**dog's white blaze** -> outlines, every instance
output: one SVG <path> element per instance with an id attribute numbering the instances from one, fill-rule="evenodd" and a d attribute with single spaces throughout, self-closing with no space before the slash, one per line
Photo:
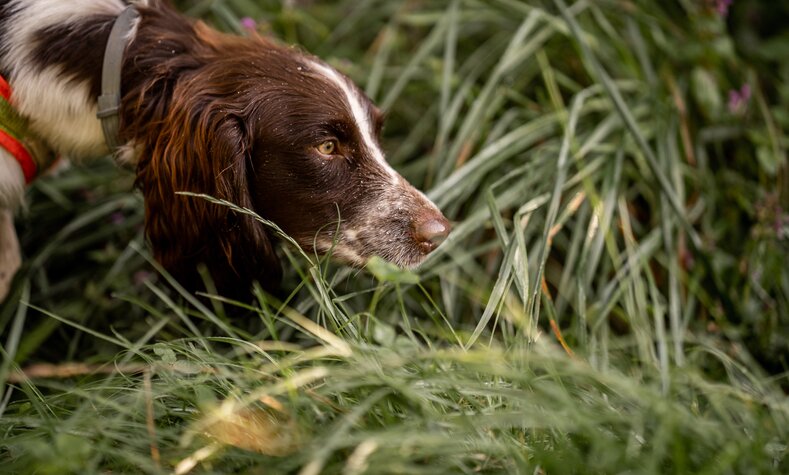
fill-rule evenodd
<path id="1" fill-rule="evenodd" d="M 388 163 L 385 159 L 383 153 L 376 143 L 373 137 L 372 125 L 367 114 L 357 91 L 349 85 L 346 79 L 342 77 L 335 71 L 331 68 L 316 62 L 313 62 L 314 67 L 322 73 L 327 78 L 337 85 L 344 94 L 353 115 L 354 120 L 361 134 L 365 147 L 373 157 L 384 169 L 391 178 L 393 185 L 397 185 L 400 179 L 398 174 Z"/>
<path id="2" fill-rule="evenodd" d="M 7 24 L 5 45 L 0 45 L 0 65 L 10 72 L 9 81 L 13 89 L 12 101 L 22 114 L 30 119 L 32 130 L 46 139 L 59 153 L 76 157 L 90 157 L 104 155 L 109 151 L 105 144 L 99 121 L 96 117 L 96 98 L 91 97 L 88 82 L 65 81 L 58 67 L 47 67 L 42 71 L 31 56 L 35 32 L 48 27 L 76 23 L 90 15 L 117 15 L 126 7 L 121 0 L 11 0 L 8 5 L 12 17 Z M 136 28 L 136 23 L 128 39 L 133 38 Z M 135 3 L 146 5 L 148 0 L 143 0 Z"/>

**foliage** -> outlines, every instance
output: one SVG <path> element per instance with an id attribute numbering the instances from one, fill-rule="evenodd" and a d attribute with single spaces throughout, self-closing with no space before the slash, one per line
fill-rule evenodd
<path id="1" fill-rule="evenodd" d="M 0 452 L 5 470 L 23 473 L 163 472 L 384 473 L 785 473 L 789 470 L 787 381 L 789 307 L 787 138 L 789 98 L 787 10 L 780 2 L 632 1 L 400 1 L 276 2 L 269 0 L 180 1 L 187 12 L 235 34 L 248 34 L 251 17 L 260 31 L 303 46 L 355 79 L 389 113 L 384 142 L 391 163 L 439 204 L 455 224 L 451 237 L 414 276 L 377 262 L 368 272 L 343 268 L 284 244 L 281 254 L 290 264 L 281 295 L 257 294 L 257 301 L 242 305 L 217 297 L 197 299 L 178 288 L 149 258 L 142 234 L 142 208 L 131 174 L 106 161 L 39 180 L 30 190 L 30 206 L 18 222 L 27 260 L 12 297 L 0 311 L 3 350 Z"/>

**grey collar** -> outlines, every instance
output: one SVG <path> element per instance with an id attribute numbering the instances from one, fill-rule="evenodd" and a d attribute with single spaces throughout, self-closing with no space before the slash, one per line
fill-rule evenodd
<path id="1" fill-rule="evenodd" d="M 123 61 L 123 55 L 127 42 L 127 37 L 139 15 L 134 5 L 128 5 L 114 22 L 106 47 L 104 55 L 101 84 L 101 94 L 98 98 L 98 109 L 97 116 L 101 122 L 105 141 L 112 153 L 120 146 L 118 134 L 119 130 L 119 111 L 121 95 L 121 73 Z"/>

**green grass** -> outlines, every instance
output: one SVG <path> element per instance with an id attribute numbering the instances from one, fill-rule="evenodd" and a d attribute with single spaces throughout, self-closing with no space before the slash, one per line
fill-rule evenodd
<path id="1" fill-rule="evenodd" d="M 455 223 L 453 234 L 416 274 L 375 262 L 360 272 L 282 245 L 287 270 L 282 295 L 260 293 L 242 306 L 217 296 L 200 300 L 176 287 L 151 259 L 142 236 L 142 198 L 132 190 L 133 175 L 106 160 L 39 180 L 30 188 L 29 207 L 17 220 L 26 260 L 11 297 L 0 310 L 0 419 L 2 471 L 12 473 L 428 473 L 789 473 L 789 264 L 789 183 L 787 169 L 789 83 L 787 9 L 777 2 L 735 1 L 727 22 L 703 1 L 338 1 L 290 8 L 267 0 L 180 1 L 185 11 L 240 35 L 239 18 L 253 16 L 264 30 L 315 53 L 355 79 L 389 113 L 384 143 L 390 162 L 437 203 Z M 753 91 L 744 105 L 728 104 L 729 94 L 747 83 Z"/>

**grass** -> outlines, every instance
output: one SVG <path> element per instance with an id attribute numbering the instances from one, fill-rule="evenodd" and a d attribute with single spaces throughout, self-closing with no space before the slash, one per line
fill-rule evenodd
<path id="1" fill-rule="evenodd" d="M 282 295 L 257 294 L 255 302 L 233 303 L 216 296 L 200 301 L 178 288 L 150 257 L 142 236 L 142 200 L 132 189 L 133 175 L 107 160 L 41 179 L 30 188 L 30 206 L 17 221 L 27 261 L 0 313 L 1 346 L 0 456 L 8 473 L 484 473 L 786 473 L 789 469 L 789 381 L 789 308 L 787 139 L 789 92 L 789 33 L 782 29 L 788 8 L 770 2 L 736 1 L 725 17 L 705 1 L 360 1 L 316 2 L 302 7 L 262 0 L 179 2 L 186 12 L 241 35 L 240 17 L 258 19 L 260 29 L 310 50 L 352 77 L 389 113 L 384 144 L 393 165 L 434 200 L 455 223 L 453 234 L 416 274 L 375 262 L 360 272 L 302 253 L 285 239 L 280 253 L 288 264 Z"/>

